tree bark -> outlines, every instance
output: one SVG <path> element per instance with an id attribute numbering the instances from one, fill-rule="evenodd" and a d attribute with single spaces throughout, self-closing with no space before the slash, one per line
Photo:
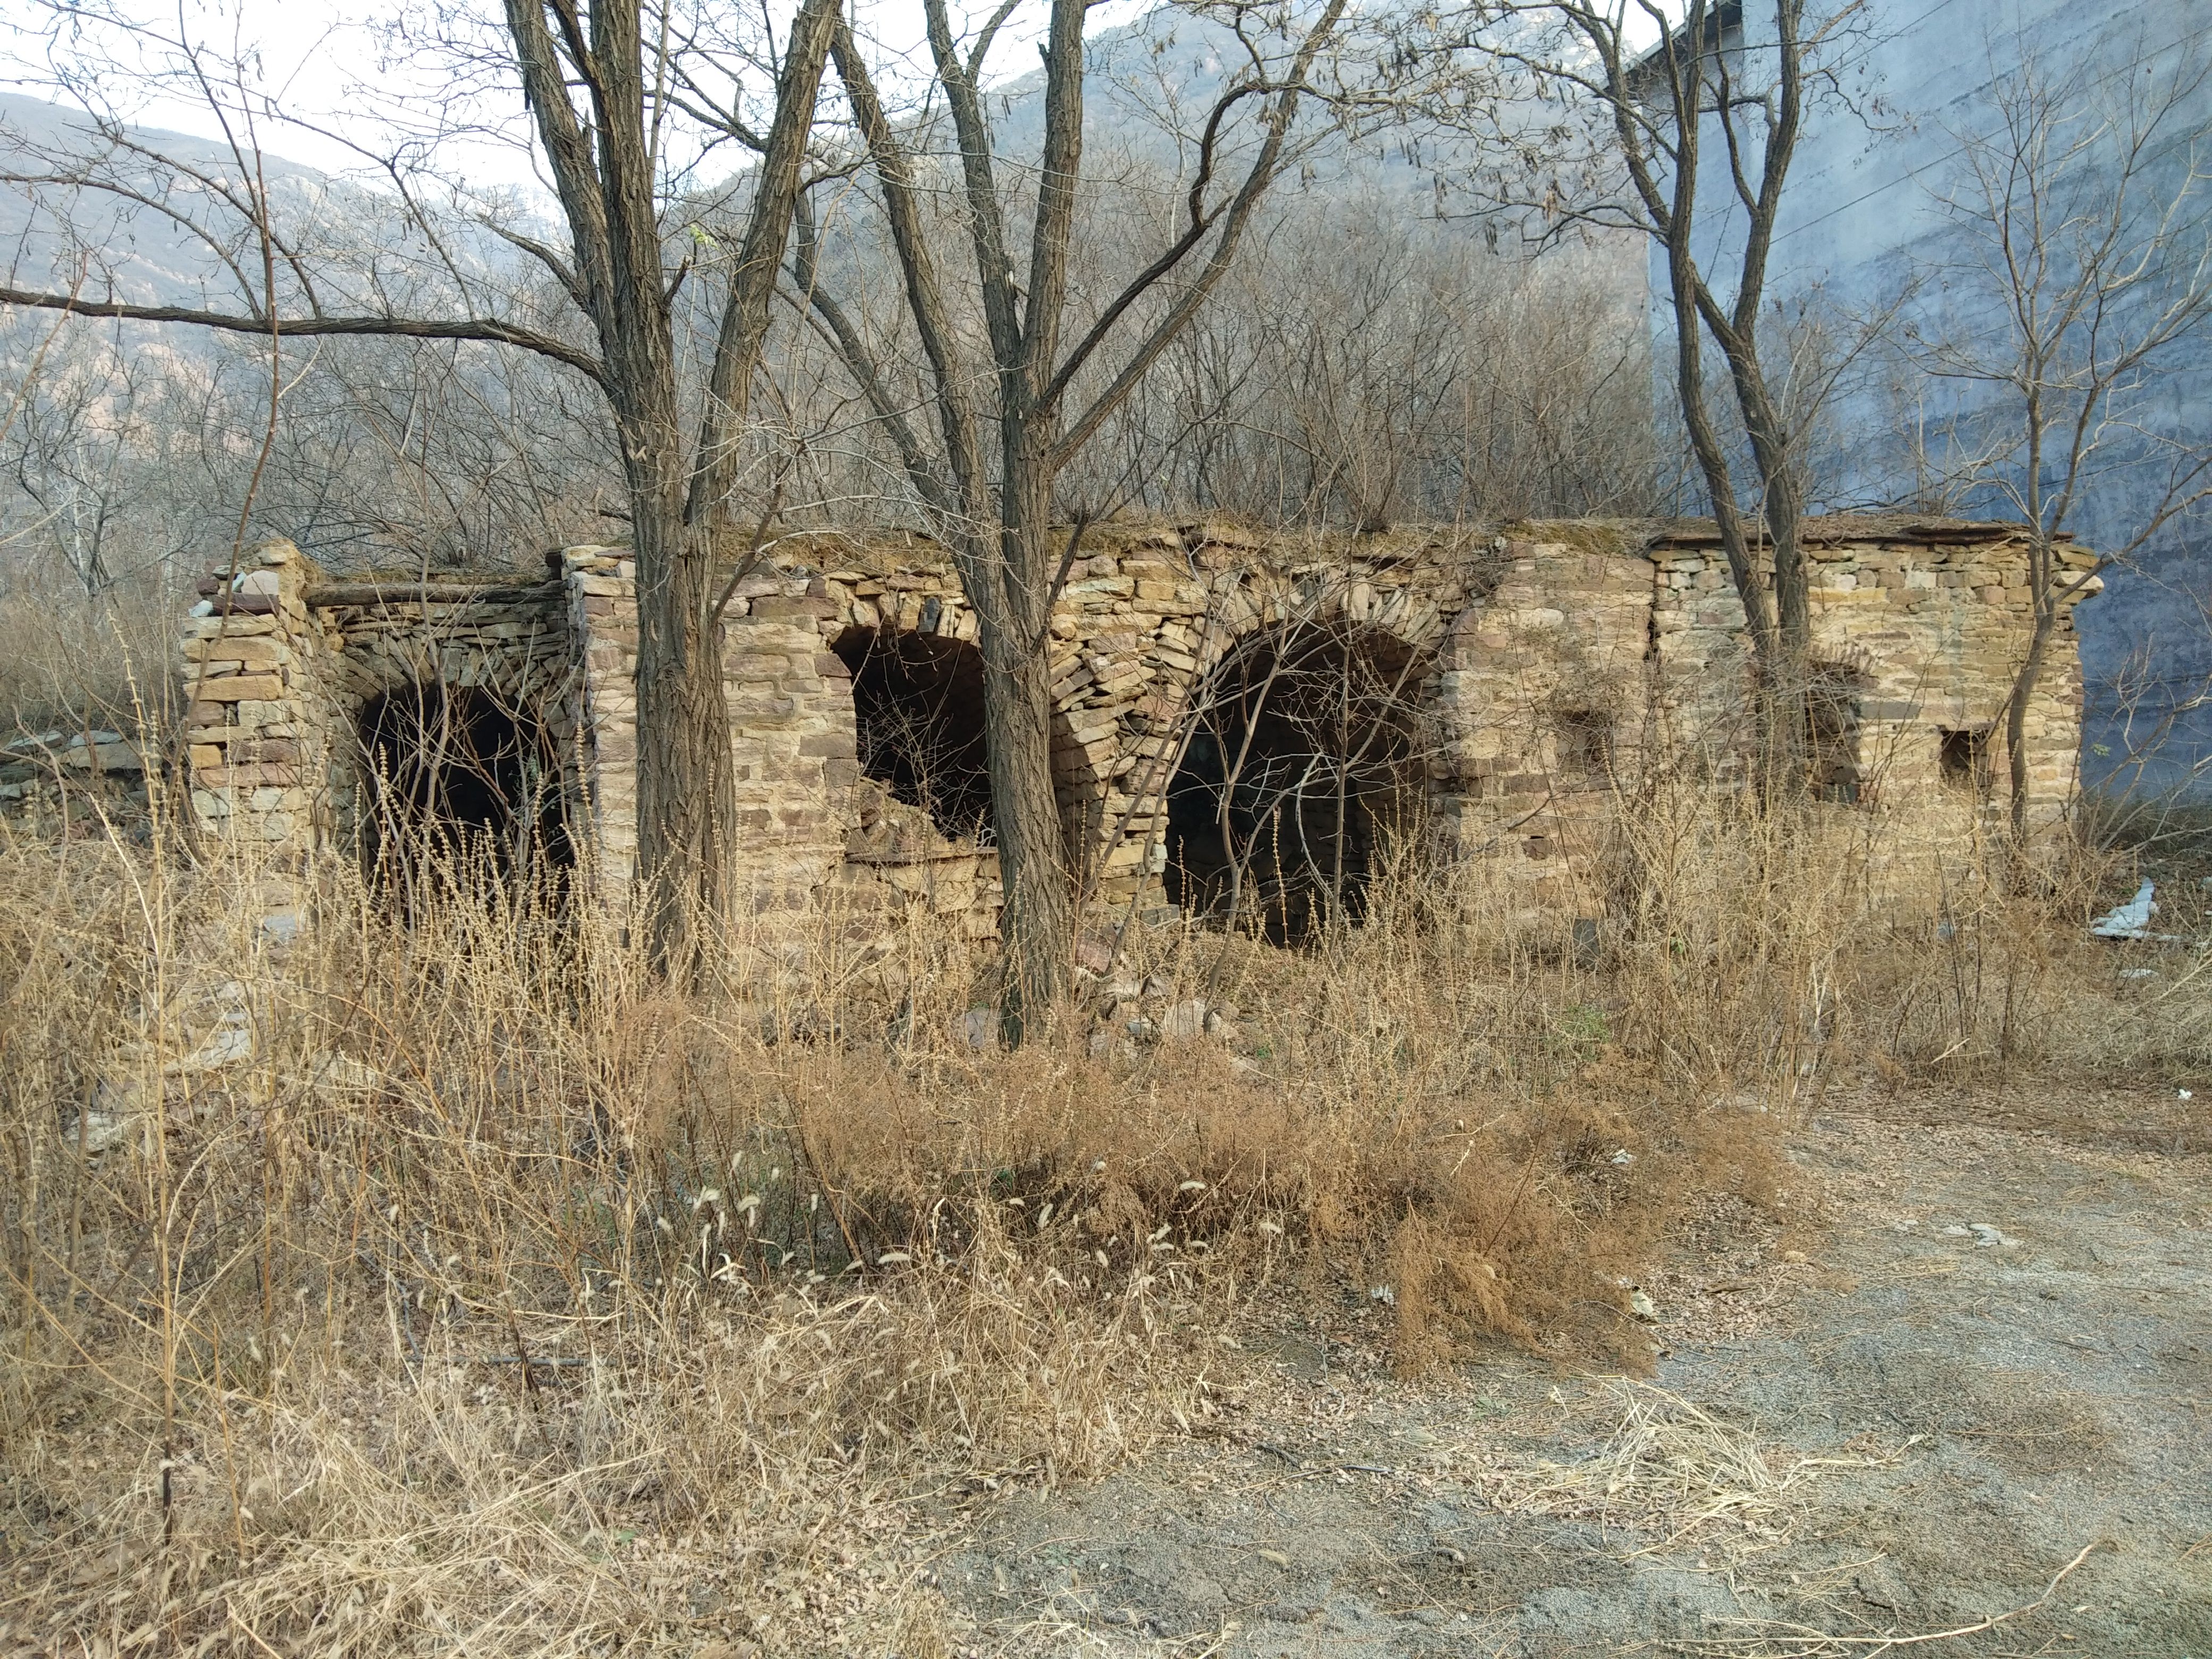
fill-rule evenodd
<path id="1" fill-rule="evenodd" d="M 2028 652 L 2014 686 L 2007 710 L 2006 734 L 2009 794 L 2009 821 L 2015 849 L 2025 849 L 2027 838 L 2028 767 L 2025 748 L 2027 706 L 2038 687 L 2051 635 L 2055 631 L 2055 615 L 2046 616 L 2039 606 Z"/>
<path id="2" fill-rule="evenodd" d="M 654 963 L 672 976 L 692 975 L 728 906 L 728 844 L 734 817 L 734 775 L 718 621 L 714 617 L 714 538 L 711 524 L 685 522 L 686 480 L 680 445 L 672 441 L 633 467 L 631 497 L 638 584 L 637 730 L 638 910 Z"/>
<path id="3" fill-rule="evenodd" d="M 1005 902 L 1001 923 L 1006 977 L 1002 1018 L 1008 1040 L 1018 1042 L 1034 1014 L 1049 1008 L 1066 988 L 1073 939 L 1073 896 L 1065 838 L 1053 783 L 1050 678 L 1048 653 L 1035 647 L 1018 623 L 982 630 L 980 641 L 985 671 L 985 722 L 994 811 Z"/>
<path id="4" fill-rule="evenodd" d="M 2033 617 L 2028 648 L 2011 689 L 2005 711 L 2010 839 L 2016 868 L 2024 869 L 2027 842 L 2028 769 L 2025 746 L 2028 705 L 2037 692 L 2065 597 L 2057 580 L 2058 562 L 2053 539 L 2040 522 L 2043 503 L 2038 482 L 2030 483 L 2029 506 L 2039 516 L 2032 525 L 2029 543 L 2029 574 Z M 2040 445 L 2030 444 L 2032 458 L 2040 462 Z"/>

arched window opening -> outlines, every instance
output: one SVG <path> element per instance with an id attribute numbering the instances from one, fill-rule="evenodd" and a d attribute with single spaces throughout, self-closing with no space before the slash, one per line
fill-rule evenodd
<path id="1" fill-rule="evenodd" d="M 1389 839 L 1411 828 L 1422 775 L 1417 702 L 1423 672 L 1412 649 L 1386 634 L 1360 628 L 1299 624 L 1253 636 L 1229 655 L 1200 686 L 1193 699 L 1189 738 L 1168 793 L 1167 893 L 1186 913 L 1257 927 L 1278 943 L 1295 943 L 1339 919 L 1356 922 L 1365 915 L 1368 890 Z"/>
<path id="2" fill-rule="evenodd" d="M 974 645 L 941 635 L 852 628 L 841 635 L 833 647 L 852 673 L 858 754 L 864 775 L 883 785 L 896 799 L 925 811 L 941 834 L 988 844 L 994 837 L 984 714 L 983 662 Z"/>
<path id="3" fill-rule="evenodd" d="M 504 705 L 483 690 L 428 682 L 396 688 L 364 704 L 359 723 L 365 810 L 362 817 L 363 853 L 372 879 L 410 902 L 425 894 L 489 882 L 511 891 L 561 878 L 574 862 L 562 804 L 559 757 L 540 721 Z"/>

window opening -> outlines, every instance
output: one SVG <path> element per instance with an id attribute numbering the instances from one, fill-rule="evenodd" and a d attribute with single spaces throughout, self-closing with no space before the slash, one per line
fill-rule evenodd
<path id="1" fill-rule="evenodd" d="M 363 855 L 371 879 L 412 902 L 424 895 L 426 882 L 447 890 L 489 880 L 512 891 L 559 877 L 574 864 L 563 805 L 559 757 L 540 722 L 501 703 L 483 690 L 429 682 L 398 688 L 370 700 L 362 709 L 358 729 L 364 775 Z"/>
<path id="2" fill-rule="evenodd" d="M 1939 775 L 1945 785 L 1980 793 L 1989 786 L 1988 732 L 1983 728 L 1942 728 L 1939 732 Z"/>
<path id="3" fill-rule="evenodd" d="M 994 840 L 981 653 L 973 644 L 935 634 L 854 629 L 842 635 L 833 647 L 853 675 L 857 748 L 863 775 L 884 786 L 895 799 L 926 811 L 940 833 L 986 844 Z"/>

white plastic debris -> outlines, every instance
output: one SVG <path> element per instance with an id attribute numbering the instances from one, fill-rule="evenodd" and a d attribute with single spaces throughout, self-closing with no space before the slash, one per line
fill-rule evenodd
<path id="1" fill-rule="evenodd" d="M 1613 1166 L 1626 1168 L 1636 1161 L 1634 1154 L 1624 1148 L 1614 1151 L 1608 1160 Z"/>
<path id="2" fill-rule="evenodd" d="M 1632 1291 L 1629 1299 L 1630 1310 L 1638 1319 L 1649 1322 L 1656 1321 L 1657 1316 L 1655 1304 L 1644 1291 L 1638 1289 Z"/>
<path id="3" fill-rule="evenodd" d="M 2154 882 L 2144 880 L 2133 900 L 2118 907 L 2093 922 L 2090 930 L 2094 936 L 2115 939 L 2141 939 L 2147 936 L 2149 922 L 2158 908 L 2154 899 Z"/>
<path id="4" fill-rule="evenodd" d="M 1989 1248 L 2011 1245 L 2016 1242 L 1992 1224 L 1984 1223 L 1969 1224 L 1968 1231 L 1974 1236 L 1977 1248 Z"/>

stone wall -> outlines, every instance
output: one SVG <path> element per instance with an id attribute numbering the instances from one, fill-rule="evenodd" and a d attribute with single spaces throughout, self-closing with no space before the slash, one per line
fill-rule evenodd
<path id="1" fill-rule="evenodd" d="M 304 604 L 304 587 L 316 573 L 290 543 L 276 541 L 252 550 L 236 568 L 213 573 L 198 584 L 202 598 L 181 630 L 179 670 L 184 702 L 184 771 L 193 814 L 203 826 L 247 841 L 286 847 L 311 834 L 311 812 L 331 735 L 309 684 L 310 663 L 318 642 Z"/>
<path id="2" fill-rule="evenodd" d="M 1918 815 L 1932 832 L 1955 828 L 1978 793 L 1944 776 L 1945 733 L 1972 734 L 1978 769 L 2001 784 L 2008 765 L 1998 723 L 2028 639 L 2031 616 L 2025 553 L 2017 527 L 1952 520 L 1838 516 L 1814 521 L 1806 538 L 1815 659 L 1854 675 L 1862 685 L 1858 713 L 1866 808 Z M 1741 746 L 1733 716 L 1747 662 L 1743 610 L 1711 528 L 1703 526 L 1656 536 L 1647 548 L 1655 576 L 1652 654 L 1657 702 L 1684 740 L 1721 750 Z M 2081 675 L 2070 608 L 2026 720 L 2032 822 L 2046 828 L 2063 813 L 2075 790 L 2081 739 Z M 2094 555 L 2068 544 L 2060 549 L 2061 562 L 2077 571 L 2094 564 Z M 2098 592 L 2102 581 L 2090 577 L 2075 601 Z"/>
<path id="3" fill-rule="evenodd" d="M 362 829 L 371 787 L 361 726 L 364 708 L 385 694 L 441 687 L 473 692 L 544 728 L 554 748 L 568 756 L 564 782 L 580 805 L 592 771 L 584 754 L 578 640 L 564 583 L 514 577 L 328 580 L 288 542 L 253 549 L 237 572 L 216 572 L 199 584 L 204 596 L 182 629 L 180 672 L 185 700 L 185 762 L 193 812 L 203 827 L 301 854 L 353 847 Z"/>
<path id="4" fill-rule="evenodd" d="M 1194 696 L 1233 652 L 1294 627 L 1321 628 L 1401 664 L 1406 702 L 1423 723 L 1419 806 L 1438 856 L 1490 859 L 1540 907 L 1590 907 L 1577 881 L 1628 782 L 1662 750 L 1724 780 L 1742 767 L 1747 661 L 1741 616 L 1709 526 L 1571 523 L 1473 532 L 1412 529 L 1373 537 L 1259 534 L 1231 525 L 1093 526 L 1052 616 L 1054 786 L 1086 902 L 1161 912 L 1169 789 Z M 325 582 L 286 544 L 264 548 L 185 627 L 191 800 L 205 826 L 303 850 L 345 847 L 359 830 L 362 708 L 380 693 L 423 682 L 485 688 L 539 720 L 567 757 L 564 788 L 580 865 L 602 901 L 623 909 L 636 873 L 635 570 L 625 550 L 581 546 L 551 556 L 550 578 Z M 759 915 L 836 910 L 864 931 L 877 914 L 919 904 L 988 931 L 999 901 L 994 857 L 861 774 L 849 656 L 866 641 L 913 635 L 972 644 L 976 623 L 942 549 L 912 535 L 790 538 L 774 562 L 737 582 L 725 615 L 724 665 L 743 846 L 740 889 Z M 1991 811 L 1984 781 L 2002 775 L 2002 735 L 1990 736 L 2027 635 L 2024 556 L 2016 529 L 1945 521 L 1856 519 L 1819 521 L 1810 531 L 1817 653 L 1849 689 L 1854 804 L 1944 834 L 1969 830 Z M 2036 821 L 2051 822 L 2073 790 L 2080 678 L 2069 623 L 2028 722 Z"/>

